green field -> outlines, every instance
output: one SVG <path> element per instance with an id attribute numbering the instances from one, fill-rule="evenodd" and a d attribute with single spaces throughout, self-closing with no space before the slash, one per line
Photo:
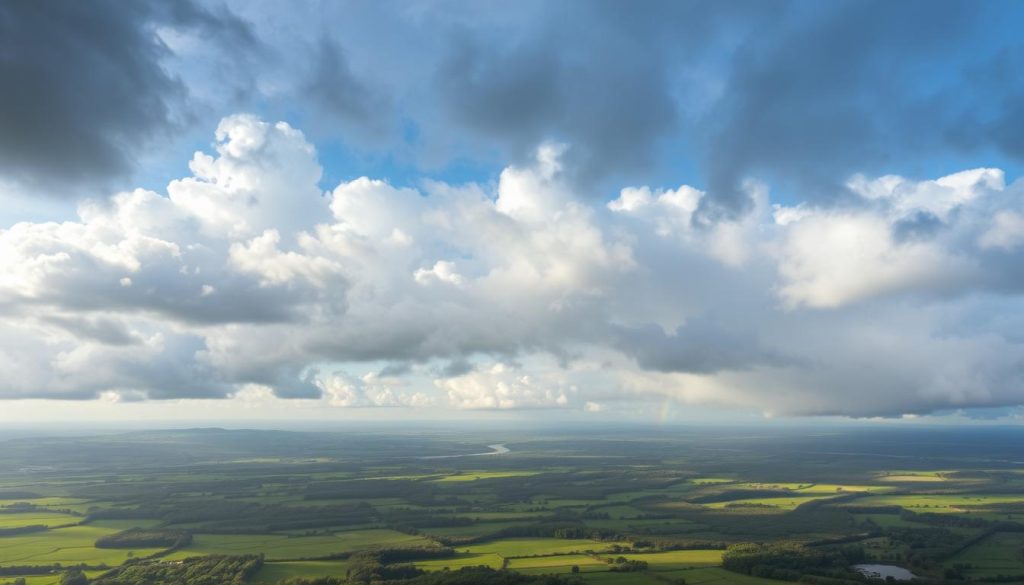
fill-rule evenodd
<path id="1" fill-rule="evenodd" d="M 946 475 L 950 471 L 921 471 L 899 470 L 881 472 L 877 474 L 878 479 L 885 482 L 890 482 L 899 483 L 903 482 L 910 483 L 934 483 L 946 481 Z"/>
<path id="2" fill-rule="evenodd" d="M 129 558 L 145 556 L 159 552 L 162 549 L 146 548 L 131 550 L 99 549 L 94 547 L 95 540 L 101 536 L 112 534 L 115 530 L 93 526 L 75 526 L 26 535 L 4 537 L 0 538 L 0 566 L 61 563 L 65 565 L 78 564 L 117 566 Z"/>
<path id="3" fill-rule="evenodd" d="M 570 573 L 573 566 L 578 566 L 581 571 L 607 571 L 607 563 L 590 555 L 572 554 L 554 556 L 517 558 L 509 561 L 508 568 L 528 573 Z"/>
<path id="4" fill-rule="evenodd" d="M 664 581 L 658 576 L 647 573 L 616 573 L 605 571 L 600 572 L 589 572 L 581 574 L 584 582 L 590 585 L 664 585 Z"/>
<path id="5" fill-rule="evenodd" d="M 266 562 L 252 580 L 256 582 L 275 583 L 281 580 L 299 577 L 311 578 L 329 576 L 344 577 L 347 569 L 345 561 L 289 561 L 285 562 Z"/>
<path id="6" fill-rule="evenodd" d="M 193 556 L 214 554 L 229 555 L 254 554 L 264 554 L 268 560 L 289 559 L 313 559 L 378 546 L 410 546 L 427 542 L 425 538 L 405 534 L 390 530 L 375 530 L 342 531 L 331 535 L 317 536 L 265 535 L 196 535 L 192 544 L 169 555 L 166 560 L 178 560 Z"/>
<path id="7" fill-rule="evenodd" d="M 859 493 L 868 492 L 882 492 L 894 489 L 890 486 L 868 485 L 852 485 L 813 483 L 774 483 L 745 482 L 729 485 L 733 489 L 764 489 L 793 491 L 795 495 L 821 494 L 826 495 L 840 495 L 851 492 Z"/>
<path id="8" fill-rule="evenodd" d="M 536 475 L 540 472 L 530 471 L 469 471 L 451 475 L 432 480 L 436 482 L 458 482 L 475 481 L 487 479 L 518 477 L 526 477 Z"/>
<path id="9" fill-rule="evenodd" d="M 48 512 L 25 512 L 23 513 L 4 513 L 0 514 L 0 529 L 5 528 L 12 528 L 39 525 L 50 527 L 78 524 L 83 519 L 80 517 L 64 514 Z"/>
<path id="10" fill-rule="evenodd" d="M 60 581 L 60 572 L 48 575 L 34 575 L 22 577 L 25 579 L 26 585 L 59 585 Z M 106 571 L 85 571 L 84 574 L 91 579 L 103 574 Z M 4 583 L 10 578 L 0 577 L 0 583 Z"/>
<path id="11" fill-rule="evenodd" d="M 920 523 L 907 520 L 896 514 L 859 514 L 854 516 L 859 520 L 869 520 L 876 525 L 884 528 L 899 527 L 903 528 L 922 527 Z"/>
<path id="12" fill-rule="evenodd" d="M 785 582 L 742 575 L 715 568 L 703 568 L 701 569 L 680 570 L 667 573 L 628 573 L 594 572 L 583 573 L 583 577 L 586 583 L 594 585 L 665 585 L 675 579 L 683 578 L 688 585 L 781 585 Z"/>
<path id="13" fill-rule="evenodd" d="M 718 502 L 706 504 L 710 508 L 718 509 L 737 508 L 746 506 L 751 507 L 764 507 L 773 508 L 779 511 L 789 511 L 793 510 L 799 506 L 812 501 L 827 499 L 835 494 L 827 495 L 814 495 L 787 497 L 740 499 L 723 502 Z"/>
<path id="14" fill-rule="evenodd" d="M 723 550 L 681 550 L 652 553 L 628 554 L 623 555 L 628 559 L 647 562 L 651 570 L 659 571 L 721 565 Z"/>
<path id="15" fill-rule="evenodd" d="M 567 554 L 591 551 L 600 552 L 608 549 L 616 544 L 629 544 L 589 540 L 583 540 L 548 538 L 509 538 L 470 546 L 460 550 L 473 553 L 493 553 L 505 558 Z"/>
<path id="16" fill-rule="evenodd" d="M 153 519 L 132 519 L 130 520 L 90 520 L 88 523 L 89 526 L 117 531 L 120 531 L 132 528 L 151 528 L 161 523 Z"/>
<path id="17" fill-rule="evenodd" d="M 702 569 L 687 570 L 671 573 L 675 577 L 683 577 L 688 585 L 779 585 L 779 581 L 748 576 L 735 573 L 716 568 L 700 568 Z"/>
<path id="18" fill-rule="evenodd" d="M 946 564 L 951 567 L 958 564 L 971 566 L 964 572 L 971 577 L 993 577 L 999 575 L 1024 575 L 1024 533 L 1017 533 L 997 532 L 949 559 Z"/>
<path id="19" fill-rule="evenodd" d="M 438 537 L 477 537 L 489 535 L 499 531 L 517 526 L 524 526 L 530 522 L 524 521 L 519 521 L 517 522 L 495 522 L 475 523 L 463 526 L 433 527 L 423 529 L 425 533 Z"/>
<path id="20" fill-rule="evenodd" d="M 1024 504 L 1024 494 L 1001 494 L 967 493 L 965 494 L 926 494 L 904 495 L 886 495 L 870 496 L 857 500 L 857 505 L 895 505 L 910 510 L 921 512 L 944 513 L 962 513 L 979 512 L 976 507 L 1011 503 L 1016 504 Z"/>
<path id="21" fill-rule="evenodd" d="M 82 499 L 58 496 L 49 496 L 45 497 L 20 499 L 0 499 L 0 509 L 22 504 L 28 503 L 39 507 L 62 510 L 68 509 L 77 512 L 85 512 L 91 502 Z M 66 485 L 63 489 L 67 489 Z"/>
<path id="22" fill-rule="evenodd" d="M 499 568 L 503 565 L 504 559 L 502 556 L 492 553 L 459 553 L 455 557 L 422 561 L 414 563 L 417 567 L 427 571 L 434 571 L 443 570 L 447 568 L 452 570 L 464 567 L 486 566 L 495 569 Z"/>

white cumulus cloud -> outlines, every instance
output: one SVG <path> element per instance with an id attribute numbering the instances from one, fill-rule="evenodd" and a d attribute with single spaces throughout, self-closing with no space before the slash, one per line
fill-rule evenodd
<path id="1" fill-rule="evenodd" d="M 784 414 L 902 415 L 946 409 L 1024 404 L 1024 345 L 1009 315 L 1021 313 L 1024 186 L 994 169 L 976 169 L 921 182 L 894 176 L 849 179 L 856 200 L 830 204 L 772 204 L 769 187 L 749 180 L 742 188 L 755 205 L 741 215 L 710 218 L 698 213 L 707 194 L 691 186 L 628 185 L 610 202 L 597 201 L 563 176 L 564 145 L 541 144 L 533 161 L 508 166 L 493 185 L 422 182 L 415 187 L 396 186 L 384 178 L 362 177 L 323 189 L 316 151 L 297 128 L 238 114 L 220 122 L 213 153 L 195 153 L 190 176 L 171 181 L 165 194 L 141 189 L 83 202 L 74 221 L 17 223 L 0 229 L 0 396 L 135 400 L 199 397 L 251 400 L 275 397 L 318 401 L 324 408 L 361 407 L 489 409 L 544 408 L 607 412 L 624 404 L 671 400 Z"/>

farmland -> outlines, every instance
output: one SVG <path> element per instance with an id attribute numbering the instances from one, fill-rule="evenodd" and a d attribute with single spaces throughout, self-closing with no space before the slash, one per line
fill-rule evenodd
<path id="1" fill-rule="evenodd" d="M 433 575 L 442 580 L 469 570 L 479 583 L 515 572 L 525 583 L 544 578 L 594 585 L 692 583 L 758 585 L 800 580 L 871 581 L 850 567 L 859 563 L 883 563 L 908 568 L 923 581 L 1024 582 L 1024 475 L 1019 468 L 1021 436 L 999 436 L 975 450 L 921 450 L 922 441 L 951 442 L 941 431 L 915 431 L 913 451 L 899 452 L 900 437 L 854 432 L 812 437 L 789 432 L 751 438 L 724 430 L 625 431 L 584 436 L 558 431 L 476 430 L 410 433 L 240 431 L 196 429 L 3 442 L 0 452 L 0 584 L 54 585 L 70 570 L 100 585 L 214 570 L 254 584 L 316 579 L 355 583 L 419 581 Z M 486 457 L 487 445 L 504 445 L 508 452 Z"/>

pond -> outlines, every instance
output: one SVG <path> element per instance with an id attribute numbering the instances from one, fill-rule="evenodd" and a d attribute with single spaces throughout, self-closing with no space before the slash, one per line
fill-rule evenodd
<path id="1" fill-rule="evenodd" d="M 916 577 L 912 572 L 902 567 L 892 565 L 872 564 L 859 564 L 852 567 L 866 576 L 872 576 L 882 578 L 892 577 L 896 580 L 910 580 Z"/>

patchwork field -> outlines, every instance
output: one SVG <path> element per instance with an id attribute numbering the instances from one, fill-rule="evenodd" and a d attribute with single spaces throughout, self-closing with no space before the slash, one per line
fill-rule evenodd
<path id="1" fill-rule="evenodd" d="M 0 574 L 0 584 L 58 585 L 64 573 L 82 566 L 86 577 L 104 585 L 104 567 L 119 575 L 149 574 L 156 583 L 172 572 L 253 566 L 243 579 L 246 585 L 321 578 L 323 585 L 399 582 L 420 577 L 456 583 L 462 574 L 481 585 L 500 579 L 501 569 L 518 573 L 524 584 L 552 578 L 548 585 L 622 585 L 651 584 L 781 585 L 803 575 L 858 581 L 850 566 L 868 560 L 903 566 L 934 582 L 953 577 L 970 581 L 1024 573 L 1024 474 L 1012 464 L 980 467 L 936 453 L 918 469 L 907 469 L 910 458 L 899 457 L 889 470 L 886 458 L 795 455 L 812 451 L 870 453 L 876 436 L 843 435 L 853 445 L 822 447 L 820 434 L 800 449 L 789 438 L 714 439 L 727 450 L 705 450 L 706 432 L 675 436 L 582 438 L 563 434 L 488 436 L 476 442 L 432 436 L 195 430 L 74 441 L 74 461 L 60 459 L 69 449 L 21 443 L 0 452 L 0 516 Z M 510 452 L 494 457 L 452 456 L 476 452 L 504 440 Z M 28 468 L 23 460 L 54 462 L 38 475 L 3 470 Z M 1006 461 L 1024 461 L 1023 450 Z M 993 460 L 990 444 L 983 458 Z"/>

